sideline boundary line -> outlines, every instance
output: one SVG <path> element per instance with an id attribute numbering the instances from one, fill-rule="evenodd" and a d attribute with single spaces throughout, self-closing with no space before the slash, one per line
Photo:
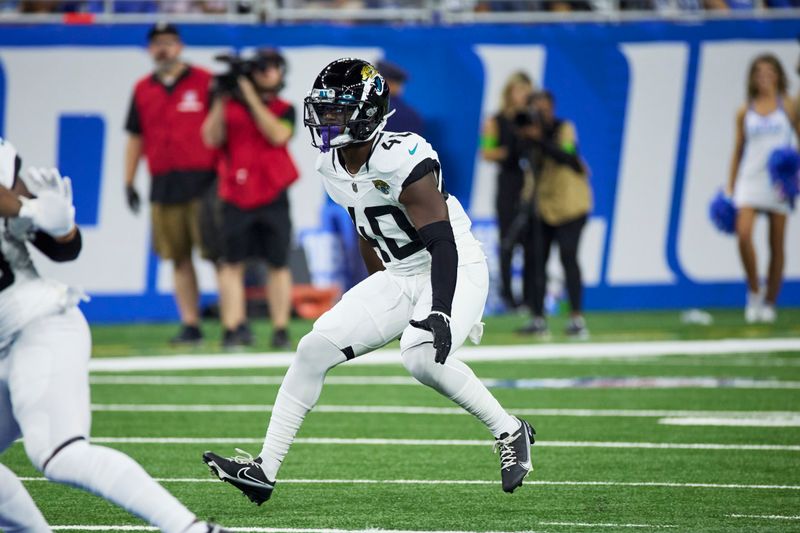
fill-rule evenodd
<path id="1" fill-rule="evenodd" d="M 709 340 L 566 344 L 540 344 L 532 345 L 464 347 L 458 350 L 457 357 L 465 361 L 501 361 L 547 359 L 581 359 L 641 357 L 658 357 L 668 355 L 705 355 L 789 352 L 800 352 L 800 338 L 769 338 L 765 339 L 737 339 Z M 90 360 L 89 369 L 94 372 L 154 371 L 159 370 L 189 370 L 223 368 L 249 368 L 288 367 L 294 356 L 285 352 L 242 354 L 148 356 L 115 358 L 98 358 Z M 398 349 L 387 349 L 356 358 L 346 364 L 400 364 L 400 354 Z"/>
<path id="2" fill-rule="evenodd" d="M 687 418 L 698 417 L 737 421 L 768 420 L 782 418 L 800 418 L 800 411 L 729 411 L 626 409 L 570 409 L 508 408 L 511 413 L 526 416 L 598 417 L 651 418 Z M 213 412 L 226 413 L 266 413 L 272 411 L 274 405 L 244 404 L 92 404 L 91 409 L 95 412 L 156 412 L 179 413 L 209 413 Z M 385 405 L 319 405 L 314 408 L 313 413 L 360 414 L 398 414 L 421 415 L 470 415 L 467 411 L 459 407 L 402 406 Z"/>
<path id="3" fill-rule="evenodd" d="M 656 389 L 696 388 L 707 389 L 746 389 L 795 390 L 800 389 L 800 381 L 779 380 L 772 378 L 736 378 L 692 376 L 685 377 L 673 376 L 654 376 L 634 377 L 589 377 L 512 379 L 482 378 L 481 381 L 489 388 L 537 390 L 588 389 L 621 389 L 630 390 L 645 389 L 649 390 Z M 95 375 L 90 377 L 91 385 L 193 386 L 254 386 L 279 385 L 282 381 L 282 376 L 146 376 L 111 375 L 102 376 Z M 418 382 L 409 376 L 332 376 L 324 381 L 326 385 L 371 386 L 419 386 Z"/>

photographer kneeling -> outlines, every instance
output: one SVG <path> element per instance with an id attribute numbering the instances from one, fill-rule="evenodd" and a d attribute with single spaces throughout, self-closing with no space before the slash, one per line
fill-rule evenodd
<path id="1" fill-rule="evenodd" d="M 549 332 L 544 313 L 544 301 L 547 282 L 546 267 L 553 242 L 558 244 L 571 310 L 570 320 L 565 333 L 572 338 L 588 338 L 588 331 L 582 313 L 582 277 L 577 255 L 581 234 L 592 206 L 591 192 L 588 180 L 588 169 L 578 153 L 576 127 L 569 121 L 557 118 L 554 113 L 554 97 L 549 91 L 541 91 L 534 96 L 532 104 L 537 120 L 524 130 L 533 143 L 534 151 L 538 153 L 535 192 L 535 212 L 533 234 L 534 241 L 533 298 L 531 305 L 534 318 L 519 332 L 547 336 Z"/>
<path id="2" fill-rule="evenodd" d="M 220 309 L 224 329 L 223 346 L 230 347 L 252 344 L 252 337 L 246 321 L 246 305 L 244 285 L 245 259 L 264 259 L 269 266 L 268 299 L 273 328 L 272 347 L 288 348 L 290 344 L 287 329 L 291 312 L 290 302 L 292 281 L 288 261 L 291 238 L 291 226 L 287 188 L 298 178 L 298 171 L 287 149 L 287 144 L 293 133 L 295 111 L 292 105 L 277 96 L 283 87 L 286 66 L 284 58 L 275 50 L 261 49 L 252 58 L 245 60 L 230 56 L 217 58 L 230 64 L 230 72 L 216 78 L 216 97 L 202 129 L 203 139 L 207 145 L 220 149 L 219 195 L 222 202 L 222 255 L 220 267 Z"/>

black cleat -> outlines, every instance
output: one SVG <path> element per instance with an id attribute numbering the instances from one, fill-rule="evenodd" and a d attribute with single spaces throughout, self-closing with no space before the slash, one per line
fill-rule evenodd
<path id="1" fill-rule="evenodd" d="M 180 331 L 168 341 L 173 345 L 177 345 L 192 346 L 201 344 L 203 340 L 203 336 L 201 331 L 198 326 L 187 325 L 183 325 Z"/>
<path id="2" fill-rule="evenodd" d="M 225 458 L 208 451 L 203 454 L 203 460 L 209 467 L 212 473 L 221 480 L 236 487 L 254 503 L 260 505 L 269 499 L 276 483 L 267 479 L 261 467 L 261 458 L 254 459 L 251 455 L 237 448 L 236 451 L 244 455 Z"/>
<path id="3" fill-rule="evenodd" d="M 535 441 L 535 430 L 525 420 L 519 419 L 521 425 L 517 431 L 510 435 L 504 433 L 496 440 L 494 448 L 496 453 L 499 449 L 500 455 L 502 486 L 504 491 L 510 493 L 523 484 L 523 480 L 533 469 L 531 458 L 531 447 Z"/>

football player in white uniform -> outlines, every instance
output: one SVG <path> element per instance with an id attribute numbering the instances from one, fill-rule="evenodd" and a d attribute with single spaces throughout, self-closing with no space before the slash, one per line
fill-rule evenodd
<path id="1" fill-rule="evenodd" d="M 195 515 L 157 483 L 132 459 L 118 451 L 89 444 L 90 414 L 88 369 L 91 347 L 90 329 L 77 305 L 83 293 L 57 281 L 39 277 L 27 250 L 30 243 L 55 261 L 72 261 L 81 251 L 81 234 L 75 223 L 70 179 L 61 177 L 57 169 L 30 169 L 23 180 L 19 178 L 21 161 L 12 145 L 0 138 L 0 311 L 0 453 L 22 436 L 26 453 L 33 464 L 49 480 L 81 488 L 107 499 L 169 533 L 223 532 L 218 526 L 198 521 Z M 50 528 L 24 487 L 11 470 L 0 464 L 0 531 L 48 533 Z"/>
<path id="2" fill-rule="evenodd" d="M 371 64 L 359 59 L 340 59 L 324 67 L 305 101 L 305 123 L 312 133 L 312 144 L 321 150 L 316 167 L 331 198 L 348 210 L 359 234 L 362 254 L 371 276 L 344 294 L 342 300 L 320 318 L 298 345 L 297 353 L 279 389 L 261 453 L 254 459 L 247 455 L 225 458 L 207 451 L 203 458 L 216 476 L 238 488 L 258 505 L 270 498 L 279 468 L 305 417 L 318 400 L 326 373 L 334 366 L 370 352 L 399 337 L 404 367 L 419 381 L 447 397 L 481 420 L 494 436 L 500 453 L 502 489 L 511 493 L 532 469 L 530 451 L 535 436 L 531 425 L 507 413 L 465 363 L 450 355 L 469 338 L 478 343 L 482 332 L 481 320 L 488 289 L 488 268 L 480 245 L 470 232 L 471 223 L 458 200 L 446 192 L 436 151 L 419 134 L 383 132 L 388 114 L 389 91 L 384 79 Z"/>

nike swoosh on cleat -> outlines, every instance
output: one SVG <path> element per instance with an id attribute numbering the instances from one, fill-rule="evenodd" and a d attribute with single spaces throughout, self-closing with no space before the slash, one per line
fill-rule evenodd
<path id="1" fill-rule="evenodd" d="M 414 155 L 418 147 L 418 144 L 414 144 L 416 145 L 412 148 L 414 149 L 408 149 L 408 153 L 411 155 Z"/>
<path id="2" fill-rule="evenodd" d="M 247 473 L 249 467 L 244 467 L 237 472 L 237 478 L 241 481 L 248 484 L 261 487 L 272 488 L 272 486 L 267 483 L 252 476 Z"/>

